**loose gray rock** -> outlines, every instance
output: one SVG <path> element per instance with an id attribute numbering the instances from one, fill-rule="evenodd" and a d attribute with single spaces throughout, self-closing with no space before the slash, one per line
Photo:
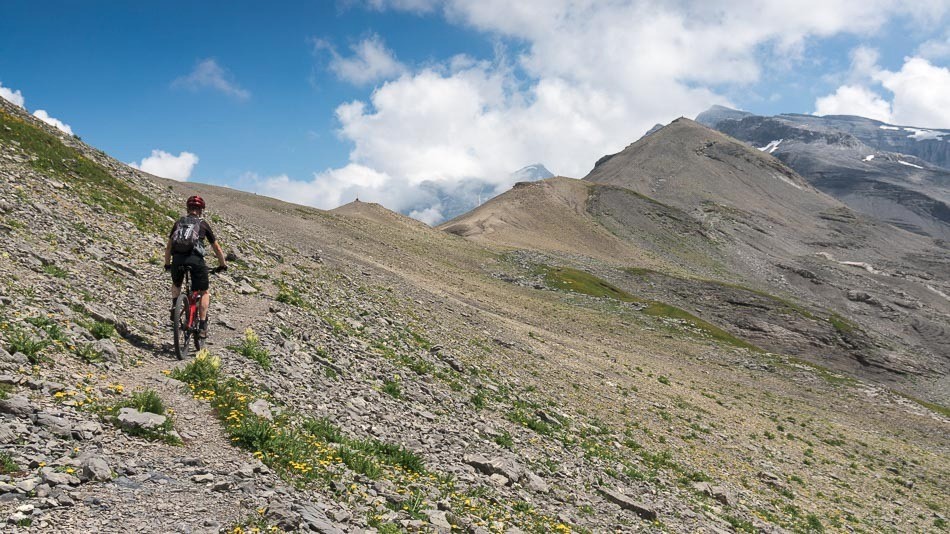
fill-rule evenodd
<path id="1" fill-rule="evenodd" d="M 100 456 L 88 456 L 82 460 L 82 479 L 94 481 L 107 481 L 112 479 L 112 472 L 108 464 L 104 458 Z"/>
<path id="2" fill-rule="evenodd" d="M 41 476 L 44 482 L 45 482 L 51 486 L 66 485 L 79 485 L 81 481 L 73 475 L 65 472 L 58 472 L 49 467 L 45 467 L 41 469 Z"/>
<path id="3" fill-rule="evenodd" d="M 524 476 L 525 470 L 519 463 L 512 459 L 500 458 L 496 458 L 490 460 L 479 454 L 472 454 L 463 456 L 464 462 L 474 467 L 479 471 L 486 475 L 498 474 L 503 476 L 512 482 L 517 482 Z"/>
<path id="4" fill-rule="evenodd" d="M 117 417 L 118 424 L 131 428 L 136 428 L 148 430 L 153 430 L 158 428 L 165 424 L 167 418 L 164 416 L 147 412 L 141 412 L 129 407 L 121 409 Z"/>
<path id="5" fill-rule="evenodd" d="M 344 531 L 334 525 L 332 521 L 327 517 L 326 513 L 315 504 L 310 502 L 304 502 L 296 504 L 294 509 L 300 516 L 300 529 L 325 534 L 342 534 Z"/>
<path id="6" fill-rule="evenodd" d="M 281 503 L 270 504 L 266 512 L 266 516 L 280 528 L 286 531 L 298 530 L 302 519 L 300 514 L 294 511 L 286 505 Z"/>
<path id="7" fill-rule="evenodd" d="M 618 505 L 623 509 L 631 511 L 635 513 L 644 519 L 652 521 L 657 519 L 657 514 L 654 508 L 644 503 L 635 500 L 619 492 L 605 488 L 598 488 L 598 491 L 609 501 Z"/>
<path id="8" fill-rule="evenodd" d="M 18 416 L 25 417 L 34 413 L 36 409 L 25 396 L 19 395 L 13 395 L 5 399 L 0 399 L 0 413 L 6 413 Z"/>
<path id="9" fill-rule="evenodd" d="M 70 438 L 72 434 L 69 422 L 62 418 L 54 416 L 48 413 L 43 412 L 36 414 L 35 421 L 37 425 L 49 428 L 53 433 L 59 437 Z"/>
<path id="10" fill-rule="evenodd" d="M 539 476 L 529 471 L 526 471 L 524 480 L 523 482 L 525 486 L 532 491 L 539 493 L 546 493 L 550 490 L 548 484 Z"/>
<path id="11" fill-rule="evenodd" d="M 248 409 L 254 414 L 269 421 L 273 419 L 273 415 L 269 403 L 263 399 L 258 399 L 248 405 Z"/>
<path id="12" fill-rule="evenodd" d="M 118 349 L 113 341 L 109 337 L 95 341 L 93 344 L 93 349 L 99 352 L 105 361 L 119 361 L 120 357 Z"/>

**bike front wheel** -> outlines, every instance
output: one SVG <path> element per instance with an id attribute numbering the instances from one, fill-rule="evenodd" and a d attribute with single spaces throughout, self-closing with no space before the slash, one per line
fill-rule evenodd
<path id="1" fill-rule="evenodd" d="M 173 327 L 174 343 L 174 349 L 177 359 L 182 360 L 187 356 L 189 338 L 191 334 L 188 322 L 188 305 L 187 298 L 182 293 L 175 302 Z"/>

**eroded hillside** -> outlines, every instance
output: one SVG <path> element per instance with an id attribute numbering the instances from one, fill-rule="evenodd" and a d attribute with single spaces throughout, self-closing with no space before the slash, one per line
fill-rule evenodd
<path id="1" fill-rule="evenodd" d="M 476 242 L 406 221 L 376 206 L 362 204 L 332 214 L 227 189 L 162 180 L 140 173 L 8 106 L 0 110 L 0 328 L 0 419 L 0 509 L 10 531 L 209 531 L 262 528 L 324 532 L 372 531 L 555 532 L 855 530 L 869 532 L 944 529 L 948 502 L 941 481 L 948 479 L 946 411 L 783 355 L 764 352 L 656 295 L 620 288 L 590 273 L 553 265 L 558 257 Z M 164 232 L 181 201 L 194 191 L 204 195 L 225 249 L 238 255 L 229 272 L 214 279 L 210 354 L 179 363 L 171 354 L 166 276 L 160 266 Z"/>

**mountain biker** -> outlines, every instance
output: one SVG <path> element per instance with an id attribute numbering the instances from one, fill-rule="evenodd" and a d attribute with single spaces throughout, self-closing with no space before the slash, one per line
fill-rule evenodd
<path id="1" fill-rule="evenodd" d="M 198 194 L 188 198 L 186 202 L 187 214 L 176 222 L 169 235 L 164 256 L 165 270 L 171 272 L 172 280 L 172 322 L 178 320 L 174 315 L 175 303 L 180 294 L 185 272 L 190 271 L 192 290 L 199 292 L 200 297 L 198 305 L 199 319 L 199 338 L 207 338 L 207 314 L 210 303 L 208 268 L 204 256 L 205 252 L 204 241 L 208 241 L 218 260 L 218 266 L 214 272 L 221 272 L 227 270 L 226 258 L 209 224 L 201 217 L 206 203 Z"/>

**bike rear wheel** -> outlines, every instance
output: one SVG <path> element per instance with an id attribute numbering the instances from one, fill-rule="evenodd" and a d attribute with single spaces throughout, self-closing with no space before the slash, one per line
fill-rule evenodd
<path id="1" fill-rule="evenodd" d="M 173 321 L 174 341 L 174 348 L 177 359 L 182 360 L 187 356 L 188 350 L 188 342 L 191 334 L 188 322 L 188 303 L 187 298 L 183 292 L 177 299 L 175 303 L 174 312 L 175 321 Z"/>

